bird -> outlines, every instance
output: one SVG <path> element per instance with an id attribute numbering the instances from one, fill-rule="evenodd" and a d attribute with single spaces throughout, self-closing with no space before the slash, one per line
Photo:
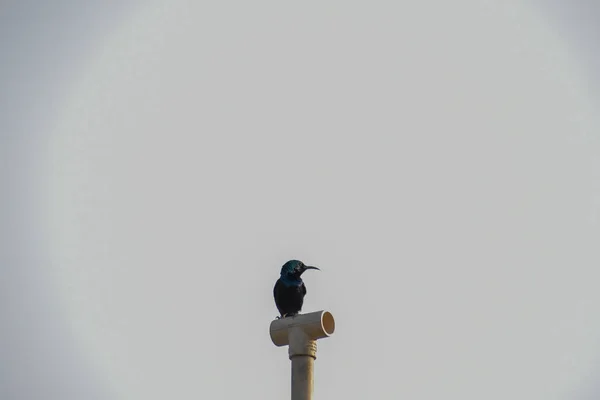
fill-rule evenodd
<path id="1" fill-rule="evenodd" d="M 296 260 L 289 260 L 281 267 L 280 278 L 276 281 L 273 292 L 275 303 L 277 308 L 281 315 L 278 319 L 295 316 L 300 312 L 303 304 L 304 297 L 306 294 L 306 287 L 300 276 L 307 270 L 311 269 L 320 270 L 319 268 L 305 265 L 302 261 Z"/>

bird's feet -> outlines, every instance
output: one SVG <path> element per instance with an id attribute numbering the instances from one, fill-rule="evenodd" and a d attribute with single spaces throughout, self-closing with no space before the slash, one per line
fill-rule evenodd
<path id="1" fill-rule="evenodd" d="M 284 314 L 280 316 L 276 316 L 276 318 L 277 320 L 289 317 L 294 317 L 299 314 L 297 313 L 286 313 L 288 314 Z"/>

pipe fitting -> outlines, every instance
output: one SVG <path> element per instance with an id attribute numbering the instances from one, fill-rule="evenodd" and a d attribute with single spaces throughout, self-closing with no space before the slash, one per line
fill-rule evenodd
<path id="1" fill-rule="evenodd" d="M 307 342 L 331 336 L 335 330 L 335 322 L 332 314 L 323 310 L 306 314 L 301 314 L 291 317 L 286 317 L 272 321 L 270 325 L 270 335 L 273 342 L 278 347 L 292 344 L 292 337 L 297 337 L 301 333 L 305 336 L 303 341 Z M 316 352 L 316 342 L 312 353 Z M 292 349 L 290 346 L 290 356 L 292 356 Z M 296 348 L 293 353 L 296 354 Z M 298 349 L 301 353 L 303 351 Z"/>

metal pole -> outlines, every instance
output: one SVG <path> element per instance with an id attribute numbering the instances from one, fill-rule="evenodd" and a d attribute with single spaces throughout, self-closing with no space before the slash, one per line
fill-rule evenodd
<path id="1" fill-rule="evenodd" d="M 316 357 L 316 340 L 331 336 L 335 329 L 335 322 L 332 314 L 326 311 L 319 311 L 312 313 L 283 318 L 271 322 L 270 331 L 271 339 L 276 346 L 289 345 L 288 353 L 291 361 L 291 400 L 312 400 L 314 384 L 314 361 Z"/>

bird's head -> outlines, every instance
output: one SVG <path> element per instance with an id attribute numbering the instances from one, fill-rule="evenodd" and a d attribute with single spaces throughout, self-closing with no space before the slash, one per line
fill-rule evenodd
<path id="1" fill-rule="evenodd" d="M 287 280 L 297 281 L 301 281 L 301 276 L 306 270 L 311 269 L 319 270 L 319 268 L 305 265 L 302 261 L 296 260 L 290 260 L 283 265 L 281 269 L 281 277 Z"/>

